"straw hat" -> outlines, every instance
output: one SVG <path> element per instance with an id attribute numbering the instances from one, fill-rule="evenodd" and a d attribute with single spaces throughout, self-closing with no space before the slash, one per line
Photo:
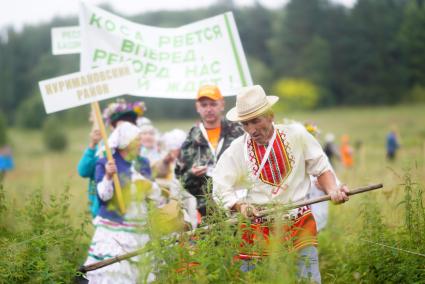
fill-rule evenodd
<path id="1" fill-rule="evenodd" d="M 253 85 L 255 86 L 246 87 L 242 88 L 237 96 L 236 101 L 236 106 L 229 111 L 226 115 L 226 118 L 231 121 L 237 122 L 249 120 L 259 116 L 265 112 L 273 106 L 279 99 L 277 96 L 266 96 L 265 92 L 260 85 Z"/>

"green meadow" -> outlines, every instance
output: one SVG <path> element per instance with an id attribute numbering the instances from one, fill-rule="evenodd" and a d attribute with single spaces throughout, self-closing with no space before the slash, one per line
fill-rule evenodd
<path id="1" fill-rule="evenodd" d="M 348 134 L 354 150 L 354 168 L 344 169 L 338 161 L 335 168 L 340 180 L 352 188 L 375 183 L 384 183 L 384 188 L 377 191 L 351 197 L 350 202 L 337 206 L 331 205 L 328 226 L 319 236 L 319 242 L 322 278 L 328 283 L 339 283 L 356 282 L 360 283 L 391 282 L 401 279 L 409 279 L 418 283 L 424 283 L 409 274 L 411 269 L 417 269 L 416 275 L 425 275 L 424 256 L 414 255 L 391 248 L 380 246 L 369 242 L 384 243 L 393 247 L 425 253 L 425 235 L 422 230 L 422 237 L 415 236 L 414 230 L 425 228 L 425 211 L 421 212 L 423 197 L 421 193 L 425 176 L 425 105 L 403 105 L 391 107 L 354 107 L 285 114 L 276 112 L 276 123 L 286 117 L 300 121 L 313 121 L 321 131 L 319 138 L 322 143 L 325 134 L 331 132 L 335 135 L 337 144 L 342 134 Z M 72 226 L 78 227 L 84 219 L 88 219 L 87 207 L 87 181 L 79 177 L 76 170 L 77 164 L 87 144 L 90 126 L 67 128 L 69 142 L 67 150 L 61 153 L 47 152 L 43 146 L 41 132 L 16 129 L 10 129 L 9 134 L 14 154 L 15 170 L 7 174 L 4 183 L 4 198 L 7 208 L 5 218 L 1 218 L 2 226 L 14 233 L 21 224 L 20 214 L 13 214 L 24 209 L 25 202 L 36 190 L 41 190 L 43 200 L 48 204 L 50 195 L 61 195 L 69 188 L 68 211 Z M 395 162 L 386 161 L 385 150 L 385 136 L 391 128 L 395 128 L 399 134 L 401 145 Z M 188 131 L 193 121 L 164 121 L 154 123 L 162 132 L 178 127 Z M 79 239 L 83 244 L 88 242 L 93 229 L 88 223 L 83 229 L 87 234 Z M 379 267 L 386 263 L 390 263 L 395 259 L 400 260 L 391 267 Z M 84 247 L 77 258 L 81 262 L 85 257 Z M 255 278 L 244 279 L 253 284 Z M 405 191 L 413 188 L 412 194 Z M 75 268 L 82 264 L 76 263 Z"/>

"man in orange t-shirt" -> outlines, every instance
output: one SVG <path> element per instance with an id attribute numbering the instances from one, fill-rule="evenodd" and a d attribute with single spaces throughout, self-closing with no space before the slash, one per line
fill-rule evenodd
<path id="1" fill-rule="evenodd" d="M 218 159 L 231 142 L 242 134 L 243 130 L 240 124 L 231 122 L 225 119 L 223 115 L 225 104 L 224 99 L 218 87 L 213 85 L 205 85 L 200 88 L 197 94 L 195 106 L 197 111 L 200 115 L 201 121 L 191 128 L 185 141 L 182 146 L 175 170 L 176 177 L 181 181 L 183 185 L 190 193 L 196 197 L 198 210 L 203 217 L 207 214 L 207 206 L 208 200 L 212 200 L 208 188 L 208 184 L 211 178 L 211 173 Z"/>

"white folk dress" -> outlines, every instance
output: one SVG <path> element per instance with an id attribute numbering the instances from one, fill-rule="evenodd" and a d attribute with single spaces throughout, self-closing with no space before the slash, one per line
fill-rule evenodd
<path id="1" fill-rule="evenodd" d="M 149 235 L 143 231 L 147 215 L 147 206 L 146 201 L 140 202 L 135 202 L 131 201 L 122 223 L 117 222 L 98 216 L 92 221 L 96 229 L 89 248 L 88 258 L 84 264 L 87 265 L 140 249 L 150 240 Z M 153 273 L 147 272 L 144 280 L 139 278 L 143 277 L 140 273 L 141 265 L 137 265 L 141 257 L 134 257 L 129 260 L 122 261 L 105 267 L 100 269 L 88 272 L 86 276 L 90 283 L 101 284 L 107 284 L 152 282 L 155 278 Z M 99 197 L 105 201 L 110 200 L 113 195 L 113 188 L 112 183 L 104 179 L 98 186 Z M 154 183 L 152 183 L 152 188 L 148 198 L 158 203 L 162 202 L 160 188 Z M 132 173 L 132 179 L 133 183 L 138 180 L 145 180 L 145 178 L 133 170 Z M 136 194 L 136 186 L 131 186 L 132 194 Z"/>

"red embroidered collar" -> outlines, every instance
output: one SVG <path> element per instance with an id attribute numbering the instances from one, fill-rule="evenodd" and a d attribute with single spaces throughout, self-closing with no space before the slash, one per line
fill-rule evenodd
<path id="1" fill-rule="evenodd" d="M 260 180 L 270 185 L 280 187 L 291 172 L 292 168 L 292 161 L 289 156 L 288 149 L 289 147 L 284 139 L 285 135 L 282 131 L 277 130 L 277 134 L 270 153 L 266 162 L 259 176 Z M 265 145 L 258 144 L 251 139 L 250 138 L 247 144 L 248 148 L 248 156 L 253 166 L 254 175 L 256 175 L 258 171 L 267 148 Z"/>

